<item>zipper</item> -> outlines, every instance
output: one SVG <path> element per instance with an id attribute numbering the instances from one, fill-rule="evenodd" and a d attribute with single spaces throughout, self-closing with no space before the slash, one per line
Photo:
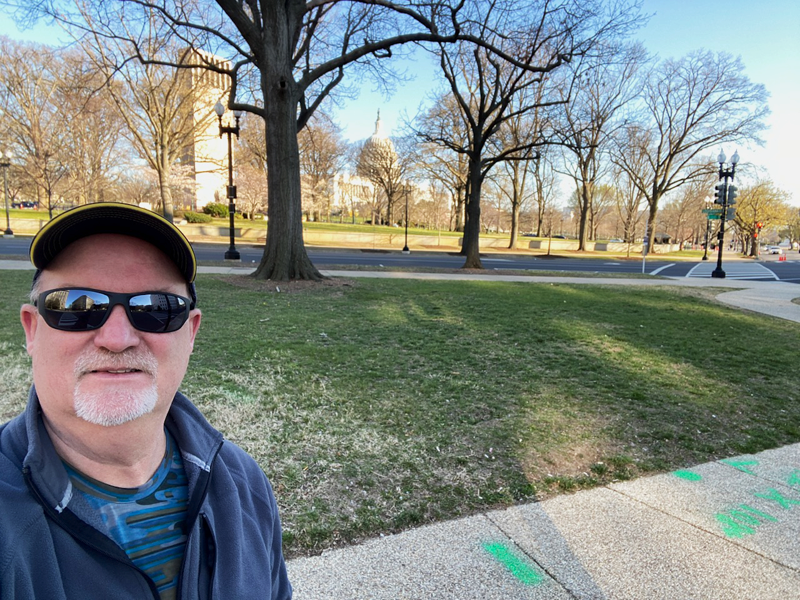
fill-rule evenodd
<path id="1" fill-rule="evenodd" d="M 212 600 L 216 570 L 216 542 L 212 528 L 205 513 L 201 513 L 199 517 L 201 521 L 200 527 L 204 533 L 203 538 L 205 541 L 205 566 L 209 574 L 208 583 L 208 589 L 207 600 Z"/>
<path id="2" fill-rule="evenodd" d="M 80 519 L 67 508 L 60 514 L 44 500 L 35 484 L 32 480 L 30 467 L 26 466 L 21 470 L 27 485 L 49 518 L 79 542 L 101 554 L 135 570 L 142 576 L 147 583 L 155 600 L 160 600 L 160 595 L 154 582 L 143 570 L 136 566 L 122 550 L 107 537 Z"/>
<path id="3" fill-rule="evenodd" d="M 187 548 L 191 536 L 195 528 L 195 524 L 200 513 L 200 508 L 207 495 L 211 480 L 213 465 L 222 446 L 222 442 L 219 443 L 213 454 L 210 465 L 209 471 L 201 471 L 194 492 L 187 508 L 186 524 L 187 538 Z M 176 598 L 182 598 L 183 584 L 186 568 L 185 554 L 181 565 L 177 587 Z M 202 525 L 206 525 L 210 534 L 211 530 L 203 513 L 203 522 L 198 529 L 201 537 L 198 543 L 200 547 L 201 561 L 203 557 L 203 529 Z M 202 563 L 197 569 L 202 569 Z M 213 570 L 212 573 L 212 581 L 209 583 L 213 583 Z M 213 534 L 211 538 L 213 541 Z"/>

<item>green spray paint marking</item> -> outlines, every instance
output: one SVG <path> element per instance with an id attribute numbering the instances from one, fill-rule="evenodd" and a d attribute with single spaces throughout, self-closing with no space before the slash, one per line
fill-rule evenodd
<path id="1" fill-rule="evenodd" d="M 800 488 L 800 471 L 796 470 L 792 472 L 787 481 L 787 484 L 791 487 L 795 487 Z"/>
<path id="2" fill-rule="evenodd" d="M 515 554 L 505 545 L 501 543 L 484 543 L 483 548 L 502 564 L 519 580 L 526 585 L 537 585 L 543 582 L 543 576 L 525 562 L 526 561 Z"/>
<path id="3" fill-rule="evenodd" d="M 784 509 L 789 509 L 793 505 L 800 505 L 800 501 L 791 498 L 787 498 L 773 488 L 769 488 L 766 493 L 755 493 L 754 495 L 757 497 L 776 502 Z"/>
<path id="4" fill-rule="evenodd" d="M 729 537 L 737 539 L 755 533 L 755 529 L 745 525 L 736 522 L 730 516 L 723 514 L 717 514 L 715 517 L 722 527 L 723 533 Z"/>
<path id="5" fill-rule="evenodd" d="M 755 528 L 763 524 L 762 520 L 764 521 L 777 522 L 778 519 L 770 515 L 745 504 L 741 504 L 739 508 L 731 510 L 728 514 L 719 514 L 715 515 L 717 521 L 721 524 L 723 532 L 729 537 L 736 538 L 740 538 L 755 533 Z"/>
<path id="6" fill-rule="evenodd" d="M 702 480 L 702 476 L 698 474 L 691 471 L 685 470 L 679 470 L 672 472 L 675 476 L 688 481 L 698 481 Z"/>
<path id="7" fill-rule="evenodd" d="M 751 470 L 746 467 L 750 466 L 754 466 L 759 464 L 757 460 L 734 461 L 735 460 L 722 460 L 722 462 L 739 470 L 746 473 L 752 475 L 756 475 Z"/>

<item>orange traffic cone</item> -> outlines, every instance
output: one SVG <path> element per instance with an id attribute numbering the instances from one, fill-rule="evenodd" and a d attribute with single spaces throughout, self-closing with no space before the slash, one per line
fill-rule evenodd
<path id="1" fill-rule="evenodd" d="M 786 261 L 786 255 L 782 254 L 783 255 L 780 255 L 778 260 L 781 261 Z"/>

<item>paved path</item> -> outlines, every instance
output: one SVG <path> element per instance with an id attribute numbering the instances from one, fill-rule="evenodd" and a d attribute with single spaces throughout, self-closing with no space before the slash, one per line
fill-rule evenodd
<path id="1" fill-rule="evenodd" d="M 732 290 L 717 295 L 718 300 L 737 307 L 793 321 L 800 322 L 800 304 L 796 304 L 791 301 L 800 297 L 800 287 L 795 284 L 775 281 L 755 281 L 724 279 L 698 278 L 656 278 L 650 279 L 636 278 L 536 276 L 538 277 L 488 274 L 450 274 L 428 273 L 348 271 L 322 271 L 326 275 L 336 277 L 411 278 L 415 279 L 487 280 L 536 283 L 551 283 L 597 285 L 672 286 L 697 287 L 708 287 Z"/>
<path id="2" fill-rule="evenodd" d="M 495 273 L 487 274 L 457 273 L 420 273 L 396 271 L 368 271 L 322 270 L 323 274 L 331 277 L 413 279 L 428 280 L 487 280 L 532 283 L 543 283 L 597 285 L 665 286 L 707 287 L 732 290 L 717 295 L 717 299 L 733 306 L 793 321 L 800 322 L 800 304 L 796 304 L 791 301 L 800 297 L 800 286 L 784 282 L 774 281 L 756 281 L 724 279 L 700 278 L 696 276 L 680 278 L 633 278 L 504 275 Z M 199 271 L 205 273 L 236 274 L 251 274 L 254 269 L 246 267 L 201 267 Z"/>
<path id="3" fill-rule="evenodd" d="M 425 527 L 287 563 L 297 600 L 538 600 L 542 599 L 631 600 L 787 600 L 800 598 L 800 443 L 788 447 L 696 466 L 690 470 L 654 476 Z"/>
<path id="4" fill-rule="evenodd" d="M 288 562 L 296 600 L 662 600 L 800 600 L 800 443 L 750 456 L 733 457 L 680 471 L 644 478 L 410 530 L 400 534 L 373 539 L 362 544 Z M 790 301 L 800 295 L 800 286 L 784 283 L 702 278 L 658 279 L 632 279 L 348 271 L 326 271 L 331 276 L 466 280 L 487 279 L 533 283 L 713 287 L 721 289 L 717 299 L 737 307 L 800 323 L 800 306 Z M 200 272 L 249 273 L 250 268 L 201 268 Z M 0 268 L 31 268 L 27 262 L 0 261 Z"/>

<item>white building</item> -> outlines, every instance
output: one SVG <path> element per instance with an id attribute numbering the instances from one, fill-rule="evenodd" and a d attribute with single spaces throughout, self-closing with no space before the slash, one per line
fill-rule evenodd
<path id="1" fill-rule="evenodd" d="M 207 204 L 213 202 L 226 203 L 227 169 L 227 138 L 219 135 L 219 121 L 213 109 L 218 100 L 226 106 L 230 92 L 230 80 L 229 76 L 211 71 L 199 66 L 189 70 L 191 76 L 187 79 L 190 89 L 193 124 L 193 135 L 180 162 L 187 170 L 186 174 L 193 182 L 192 210 L 200 211 Z M 188 60 L 197 65 L 210 64 L 217 65 L 225 69 L 231 69 L 230 62 L 200 50 L 192 50 L 188 56 Z M 223 123 L 228 125 L 228 120 L 233 121 L 232 113 L 228 112 L 223 116 Z"/>

